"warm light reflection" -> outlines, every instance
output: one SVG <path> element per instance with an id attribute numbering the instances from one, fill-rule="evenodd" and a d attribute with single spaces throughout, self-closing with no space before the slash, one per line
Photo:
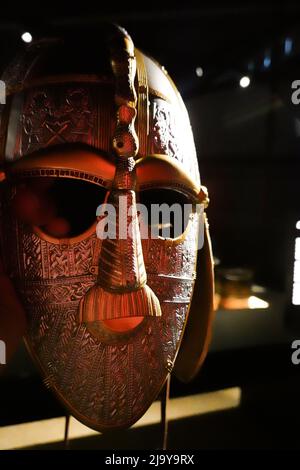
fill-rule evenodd
<path id="1" fill-rule="evenodd" d="M 266 309 L 270 306 L 268 302 L 256 296 L 252 295 L 248 297 L 240 298 L 235 297 L 231 296 L 222 298 L 216 294 L 215 305 L 215 309 L 219 308 L 229 310 L 233 310 L 256 309 Z"/>
<path id="2" fill-rule="evenodd" d="M 133 329 L 139 325 L 144 319 L 143 315 L 140 317 L 130 317 L 122 318 L 110 319 L 102 320 L 103 322 L 110 330 L 118 332 L 124 332 L 129 331 Z"/>
<path id="3" fill-rule="evenodd" d="M 269 307 L 269 303 L 266 301 L 262 299 L 255 296 L 250 296 L 248 299 L 248 307 L 251 309 L 265 309 Z"/>
<path id="4" fill-rule="evenodd" d="M 6 426 L 0 426 L 0 449 L 5 450 L 27 448 L 39 445 L 51 444 L 55 444 L 64 440 L 65 424 L 65 417 L 54 418 Z M 168 405 L 168 417 L 171 422 L 178 420 L 192 418 L 210 413 L 238 408 L 240 406 L 242 398 L 242 391 L 240 387 L 232 387 L 211 392 L 203 393 L 170 399 Z M 70 420 L 69 437 L 70 443 L 73 439 L 87 439 L 85 438 L 97 436 L 101 444 L 101 434 L 87 427 L 78 421 L 72 416 Z M 138 422 L 134 424 L 134 428 L 145 428 L 148 426 L 159 425 L 161 421 L 161 402 L 155 401 L 145 414 Z M 82 440 L 83 446 L 86 441 Z"/>

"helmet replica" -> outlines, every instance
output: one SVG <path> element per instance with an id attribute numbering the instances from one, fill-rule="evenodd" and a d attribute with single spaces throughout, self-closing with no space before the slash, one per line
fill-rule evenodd
<path id="1" fill-rule="evenodd" d="M 201 185 L 196 154 L 187 111 L 177 90 L 164 68 L 135 47 L 124 29 L 114 26 L 107 29 L 97 45 L 58 40 L 40 41 L 30 46 L 4 73 L 8 99 L 1 112 L 0 155 L 2 168 L 1 197 L 1 256 L 6 274 L 11 279 L 28 319 L 26 344 L 46 383 L 74 416 L 88 426 L 100 431 L 131 426 L 142 416 L 158 395 L 171 372 L 186 382 L 196 374 L 205 356 L 209 340 L 212 315 L 213 280 L 212 259 L 205 213 L 195 207 L 206 208 L 207 193 Z M 174 236 L 170 221 L 170 236 L 162 236 L 162 226 L 157 222 L 158 233 L 155 237 L 140 236 L 149 232 L 151 222 L 140 216 L 139 207 L 141 203 L 149 209 L 155 204 L 189 204 L 191 209 L 181 233 Z M 116 237 L 99 236 L 101 224 L 107 214 L 98 210 L 105 202 L 116 209 Z M 118 230 L 121 224 L 127 236 L 121 237 Z M 199 250 L 199 236 L 203 238 L 203 248 Z"/>

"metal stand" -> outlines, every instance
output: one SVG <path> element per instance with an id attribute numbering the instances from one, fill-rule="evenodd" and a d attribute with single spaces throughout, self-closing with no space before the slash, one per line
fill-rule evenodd
<path id="1" fill-rule="evenodd" d="M 170 390 L 171 375 L 169 374 L 161 394 L 161 423 L 162 441 L 163 445 L 162 446 L 162 450 L 166 450 L 167 449 L 168 437 L 168 420 L 167 415 L 169 398 Z"/>
<path id="2" fill-rule="evenodd" d="M 65 418 L 65 424 L 64 441 L 64 450 L 68 450 L 69 446 L 69 430 L 70 418 L 70 414 L 67 414 Z"/>
<path id="3" fill-rule="evenodd" d="M 168 417 L 167 419 L 168 406 L 170 391 L 171 374 L 169 374 L 162 391 L 160 396 L 161 408 L 161 422 L 160 427 L 161 425 L 162 445 L 162 450 L 166 450 L 168 442 Z M 64 443 L 64 450 L 69 450 L 69 432 L 70 418 L 70 414 L 67 414 L 65 417 Z"/>

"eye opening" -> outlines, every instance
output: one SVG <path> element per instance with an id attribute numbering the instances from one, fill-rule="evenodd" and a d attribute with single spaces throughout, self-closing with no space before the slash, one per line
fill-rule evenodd
<path id="1" fill-rule="evenodd" d="M 187 229 L 191 218 L 191 214 L 195 213 L 196 209 L 196 205 L 191 196 L 185 192 L 172 188 L 161 188 L 152 188 L 140 190 L 137 199 L 139 204 L 143 204 L 146 209 L 146 216 L 142 213 L 140 217 L 144 224 L 148 224 L 148 228 L 151 232 L 151 238 L 161 238 L 174 240 L 181 237 Z"/>
<path id="2" fill-rule="evenodd" d="M 67 178 L 45 177 L 41 177 L 21 178 L 15 181 L 15 194 L 13 202 L 13 208 L 16 216 L 25 223 L 32 225 L 34 229 L 41 237 L 57 239 L 65 238 L 70 239 L 75 239 L 83 234 L 92 230 L 96 222 L 96 210 L 99 204 L 103 203 L 107 190 L 100 186 L 83 180 L 72 178 Z"/>

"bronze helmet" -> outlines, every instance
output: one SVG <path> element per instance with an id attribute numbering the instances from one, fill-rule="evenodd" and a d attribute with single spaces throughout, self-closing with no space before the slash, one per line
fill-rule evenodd
<path id="1" fill-rule="evenodd" d="M 7 89 L 7 101 L 1 112 L 0 156 L 1 160 L 1 255 L 5 273 L 12 283 L 28 319 L 26 343 L 47 384 L 77 419 L 99 431 L 130 426 L 140 418 L 156 398 L 171 372 L 184 381 L 190 380 L 197 372 L 207 353 L 213 310 L 213 267 L 208 228 L 205 213 L 194 210 L 196 204 L 205 209 L 208 200 L 205 188 L 201 186 L 197 158 L 187 111 L 178 91 L 165 69 L 134 46 L 130 36 L 121 27 L 103 27 L 97 43 L 55 39 L 35 42 L 8 67 L 3 76 Z M 165 202 L 190 203 L 192 208 L 181 234 L 177 236 L 141 237 L 138 203 Z M 117 210 L 117 225 L 131 226 L 131 237 L 102 240 L 97 234 L 96 208 L 103 203 L 111 203 Z M 120 196 L 124 196 L 131 213 L 120 211 Z M 205 246 L 198 250 L 200 232 Z"/>

